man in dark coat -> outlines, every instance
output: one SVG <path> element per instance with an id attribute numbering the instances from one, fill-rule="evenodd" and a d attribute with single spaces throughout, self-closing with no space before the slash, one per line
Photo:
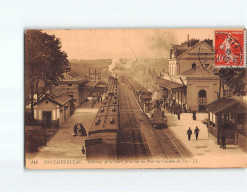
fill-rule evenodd
<path id="1" fill-rule="evenodd" d="M 177 115 L 179 121 L 180 119 L 180 114 L 182 113 L 182 109 L 178 104 L 177 109 Z"/>
<path id="2" fill-rule="evenodd" d="M 196 120 L 196 112 L 197 111 L 193 110 L 193 120 Z"/>
<path id="3" fill-rule="evenodd" d="M 222 132 L 221 136 L 221 140 L 222 148 L 225 149 L 226 147 L 226 143 L 225 136 Z"/>
<path id="4" fill-rule="evenodd" d="M 81 123 L 79 124 L 80 128 L 79 132 L 81 133 L 81 136 L 87 136 L 87 133 L 83 125 Z"/>
<path id="5" fill-rule="evenodd" d="M 196 126 L 195 130 L 194 131 L 195 137 L 196 135 L 196 141 L 198 139 L 199 131 L 200 131 L 198 127 Z"/>
<path id="6" fill-rule="evenodd" d="M 190 128 L 190 126 L 187 132 L 189 142 L 191 138 L 192 130 Z"/>
<path id="7" fill-rule="evenodd" d="M 76 125 L 75 123 L 74 130 L 74 136 L 78 135 L 77 134 L 78 122 Z"/>

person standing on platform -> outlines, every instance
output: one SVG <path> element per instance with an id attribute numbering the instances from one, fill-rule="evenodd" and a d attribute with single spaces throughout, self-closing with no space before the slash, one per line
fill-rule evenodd
<path id="1" fill-rule="evenodd" d="M 193 120 L 196 120 L 196 112 L 197 111 L 193 110 Z"/>
<path id="2" fill-rule="evenodd" d="M 221 137 L 222 149 L 225 149 L 226 147 L 226 143 L 225 136 L 222 132 Z"/>
<path id="3" fill-rule="evenodd" d="M 102 104 L 102 95 L 100 95 L 100 101 Z"/>
<path id="4" fill-rule="evenodd" d="M 178 105 L 177 108 L 177 114 L 178 120 L 180 120 L 180 116 L 182 112 L 182 109 L 180 105 Z"/>
<path id="5" fill-rule="evenodd" d="M 78 123 L 74 126 L 74 136 L 76 136 L 77 135 Z"/>
<path id="6" fill-rule="evenodd" d="M 196 126 L 195 130 L 194 131 L 195 137 L 196 135 L 196 141 L 198 139 L 199 131 L 200 131 L 198 127 Z"/>
<path id="7" fill-rule="evenodd" d="M 187 132 L 189 142 L 191 138 L 192 130 L 190 128 L 190 126 Z"/>
<path id="8" fill-rule="evenodd" d="M 79 133 L 80 131 L 81 136 L 87 136 L 87 133 L 83 125 L 81 123 L 79 124 L 80 128 Z"/>

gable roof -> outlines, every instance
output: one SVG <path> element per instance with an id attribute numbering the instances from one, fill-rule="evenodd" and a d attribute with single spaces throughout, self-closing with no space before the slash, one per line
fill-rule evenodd
<path id="1" fill-rule="evenodd" d="M 65 93 L 60 90 L 55 88 L 54 90 L 53 88 L 53 91 L 49 93 L 45 96 L 38 102 L 35 104 L 38 104 L 48 99 L 56 104 L 60 106 L 62 106 L 68 102 L 72 99 L 70 96 L 63 94 Z"/>
<path id="2" fill-rule="evenodd" d="M 183 76 L 199 77 L 215 77 L 217 78 L 218 76 L 214 74 L 213 69 L 214 68 L 208 69 L 210 70 L 206 70 L 201 66 L 203 65 L 199 65 L 195 67 L 197 68 L 193 69 L 193 68 L 182 73 L 180 74 Z"/>
<path id="3" fill-rule="evenodd" d="M 206 41 L 201 41 L 197 43 L 187 50 L 182 53 L 178 56 L 177 55 L 177 59 L 179 59 L 183 57 L 187 54 L 193 50 L 197 47 L 199 47 L 199 46 L 204 44 L 205 46 L 209 48 L 212 52 L 213 54 L 214 50 L 213 47 L 209 45 Z"/>

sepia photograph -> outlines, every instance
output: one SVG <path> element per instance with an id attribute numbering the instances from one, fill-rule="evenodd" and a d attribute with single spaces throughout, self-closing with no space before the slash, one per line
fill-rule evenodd
<path id="1" fill-rule="evenodd" d="M 181 29 L 63 29 L 57 30 L 48 29 L 36 30 L 28 30 L 24 31 L 25 101 L 24 117 L 25 151 L 25 168 L 30 169 L 74 169 L 173 168 L 247 168 L 247 118 L 246 53 L 246 30 L 242 28 L 204 29 Z"/>

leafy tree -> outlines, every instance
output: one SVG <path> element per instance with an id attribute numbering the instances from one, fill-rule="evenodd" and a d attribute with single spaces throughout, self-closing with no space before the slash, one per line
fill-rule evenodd
<path id="1" fill-rule="evenodd" d="M 53 35 L 49 35 L 45 33 L 40 30 L 29 30 L 25 32 L 25 78 L 26 96 L 27 99 L 30 94 L 31 112 L 31 117 L 33 117 L 34 95 L 36 91 L 37 95 L 37 101 L 55 84 L 57 83 L 59 78 L 61 74 L 69 70 L 70 69 L 70 65 L 65 52 L 61 51 L 61 44 L 60 40 Z M 39 91 L 40 83 L 41 81 L 43 84 L 42 89 Z"/>
<path id="2" fill-rule="evenodd" d="M 222 68 L 218 70 L 216 74 L 220 76 L 221 84 L 224 88 L 225 85 L 231 89 L 233 93 L 233 95 L 240 96 L 240 95 L 242 96 L 246 95 L 247 91 L 246 84 L 246 69 L 244 68 Z"/>

